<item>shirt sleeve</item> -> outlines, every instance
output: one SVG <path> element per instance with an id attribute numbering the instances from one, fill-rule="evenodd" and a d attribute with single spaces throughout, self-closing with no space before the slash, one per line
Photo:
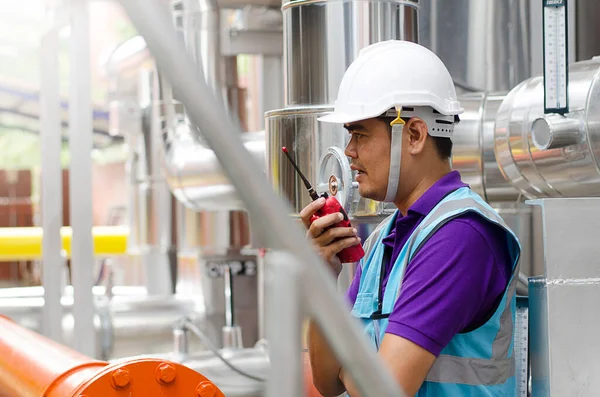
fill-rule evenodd
<path id="1" fill-rule="evenodd" d="M 468 216 L 455 219 L 442 226 L 424 245 L 409 264 L 406 270 L 400 295 L 389 318 L 389 324 L 385 332 L 403 337 L 422 347 L 437 356 L 455 335 L 494 309 L 502 296 L 512 272 L 512 266 L 504 262 L 497 264 L 495 252 L 501 247 L 504 233 L 492 232 L 486 233 L 490 228 L 499 229 L 483 220 L 479 223 Z"/>

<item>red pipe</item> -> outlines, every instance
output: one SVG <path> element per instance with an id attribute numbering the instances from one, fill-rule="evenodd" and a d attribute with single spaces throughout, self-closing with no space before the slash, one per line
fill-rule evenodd
<path id="1" fill-rule="evenodd" d="M 0 315 L 0 397 L 121 397 L 135 395 L 169 397 L 183 396 L 210 397 L 226 397 L 215 385 L 202 375 L 180 364 L 158 359 L 137 359 L 111 364 L 90 358 L 20 326 L 8 318 Z"/>

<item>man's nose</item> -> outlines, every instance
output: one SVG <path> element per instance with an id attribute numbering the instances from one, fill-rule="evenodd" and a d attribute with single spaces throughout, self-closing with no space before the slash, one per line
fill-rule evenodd
<path id="1" fill-rule="evenodd" d="M 348 142 L 346 146 L 344 151 L 345 155 L 351 158 L 357 158 L 356 147 L 355 142 L 354 144 L 354 139 L 351 137 Z"/>

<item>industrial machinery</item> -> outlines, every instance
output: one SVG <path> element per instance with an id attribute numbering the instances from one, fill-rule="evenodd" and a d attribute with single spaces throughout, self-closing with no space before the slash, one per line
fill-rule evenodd
<path id="1" fill-rule="evenodd" d="M 519 396 L 599 395 L 600 383 L 595 375 L 600 352 L 594 338 L 599 328 L 591 306 L 599 298 L 598 245 L 592 241 L 599 214 L 600 61 L 596 19 L 600 6 L 585 0 L 529 1 L 499 0 L 304 0 L 277 2 L 266 0 L 120 0 L 141 34 L 118 48 L 104 67 L 111 80 L 110 100 L 112 133 L 124 135 L 129 147 L 130 215 L 127 252 L 146 270 L 146 287 L 94 288 L 96 350 L 102 359 L 120 359 L 112 363 L 93 362 L 0 319 L 0 387 L 11 376 L 26 384 L 29 378 L 1 353 L 14 341 L 22 348 L 11 353 L 34 367 L 36 359 L 22 342 L 28 340 L 44 352 L 63 351 L 66 364 L 52 371 L 48 368 L 34 391 L 0 390 L 11 397 L 38 395 L 64 372 L 72 395 L 84 394 L 80 387 L 115 387 L 114 372 L 129 370 L 139 363 L 140 378 L 150 380 L 158 366 L 171 366 L 197 387 L 207 377 L 225 396 L 300 396 L 316 392 L 298 376 L 309 365 L 302 353 L 302 317 L 307 315 L 319 321 L 341 359 L 358 380 L 378 395 L 399 395 L 346 316 L 325 271 L 291 220 L 312 200 L 281 148 L 285 146 L 317 192 L 336 197 L 363 239 L 395 208 L 359 196 L 344 148 L 349 137 L 342 127 L 317 122 L 318 117 L 330 111 L 343 73 L 365 45 L 389 39 L 410 40 L 427 46 L 446 63 L 458 87 L 464 112 L 455 133 L 452 164 L 466 182 L 498 211 L 523 243 L 518 312 L 514 344 Z M 0 311 L 31 329 L 44 333 L 44 290 L 13 290 L 0 292 Z M 254 71 L 261 79 L 259 100 L 251 106 L 240 98 L 234 71 L 238 54 L 254 54 L 263 66 Z M 62 297 L 61 332 L 67 344 L 77 332 L 71 318 L 77 319 L 75 286 Z M 355 264 L 346 265 L 337 287 L 344 290 L 352 279 Z M 261 120 L 257 132 L 244 128 L 247 113 L 256 112 Z M 170 390 L 162 381 L 151 386 Z"/>

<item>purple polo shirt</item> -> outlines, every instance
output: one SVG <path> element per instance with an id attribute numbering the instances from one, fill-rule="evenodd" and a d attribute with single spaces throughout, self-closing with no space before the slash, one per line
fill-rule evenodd
<path id="1" fill-rule="evenodd" d="M 469 213 L 447 222 L 429 239 L 411 261 L 406 270 L 400 295 L 390 316 L 386 333 L 394 334 L 409 340 L 437 356 L 457 333 L 474 329 L 486 322 L 499 303 L 512 272 L 512 265 L 507 246 L 506 236 L 501 228 L 490 223 L 477 214 Z M 391 269 L 402 248 L 415 228 L 442 198 L 451 191 L 467 185 L 462 182 L 458 171 L 453 171 L 440 179 L 415 202 L 404 216 L 399 215 L 389 235 L 383 239 L 383 244 L 392 251 L 392 260 L 386 266 L 383 284 L 385 290 Z M 361 274 L 360 266 L 346 295 L 353 306 L 358 292 Z"/>

